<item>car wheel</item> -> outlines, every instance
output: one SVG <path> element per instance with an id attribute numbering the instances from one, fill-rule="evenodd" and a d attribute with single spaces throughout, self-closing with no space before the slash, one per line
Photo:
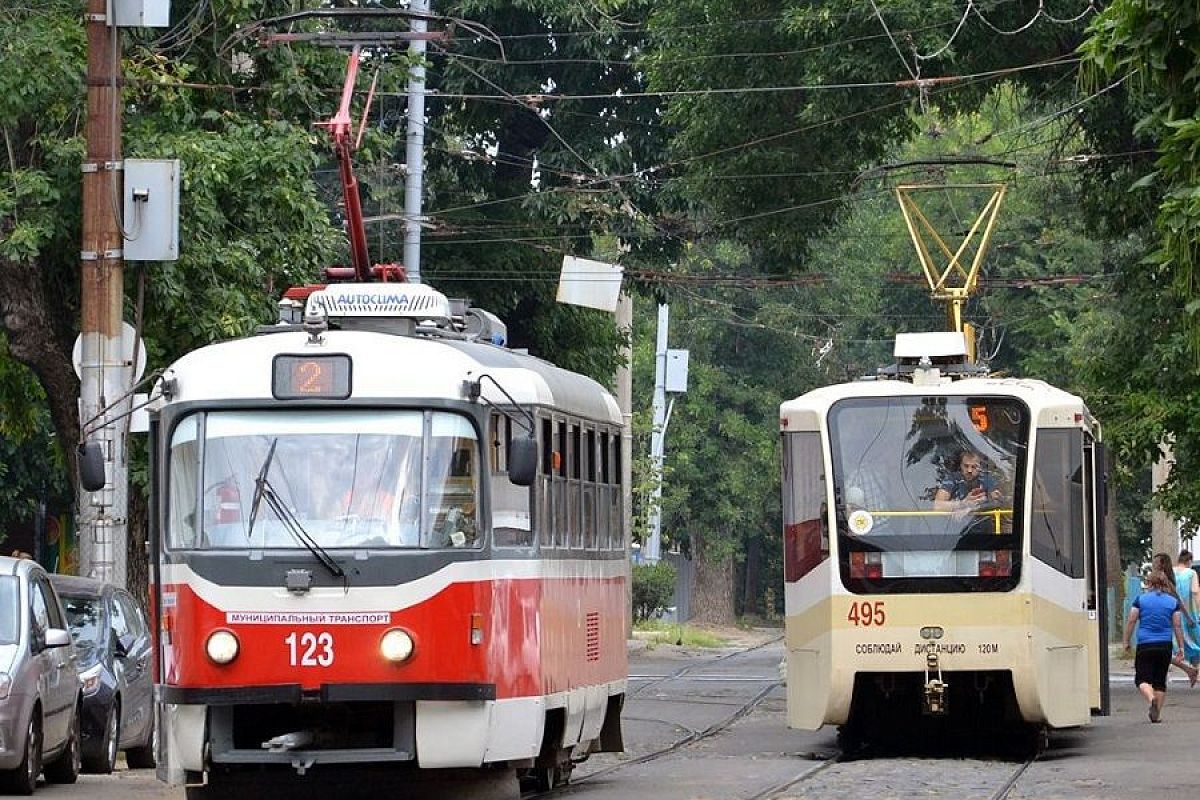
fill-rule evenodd
<path id="1" fill-rule="evenodd" d="M 0 772 L 0 781 L 8 794 L 30 795 L 34 792 L 41 769 L 41 739 L 40 708 L 35 705 L 26 733 L 25 751 L 22 761 L 15 769 Z"/>
<path id="2" fill-rule="evenodd" d="M 155 768 L 156 764 L 156 758 L 158 739 L 158 728 L 156 715 L 152 714 L 151 721 L 145 743 L 140 746 L 130 748 L 126 750 L 126 762 L 131 769 Z"/>
<path id="3" fill-rule="evenodd" d="M 80 725 L 81 707 L 77 705 L 70 729 L 67 741 L 62 752 L 56 759 L 45 766 L 45 776 L 48 782 L 60 784 L 74 784 L 77 780 L 81 770 L 81 748 Z"/>
<path id="4" fill-rule="evenodd" d="M 119 743 L 120 719 L 120 705 L 115 700 L 106 717 L 103 736 L 96 751 L 88 755 L 84 761 L 84 766 L 87 772 L 99 774 L 111 774 L 115 767 Z"/>

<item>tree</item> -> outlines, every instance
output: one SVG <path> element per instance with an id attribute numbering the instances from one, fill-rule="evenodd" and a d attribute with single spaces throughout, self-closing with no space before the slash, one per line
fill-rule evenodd
<path id="1" fill-rule="evenodd" d="M 1193 7 L 1157 0 L 1112 3 L 1088 28 L 1089 37 L 1082 47 L 1086 84 L 1091 90 L 1115 80 L 1129 86 L 1129 108 L 1137 123 L 1120 129 L 1127 139 L 1157 154 L 1153 167 L 1119 174 L 1117 187 L 1132 190 L 1113 196 L 1105 221 L 1132 240 L 1143 236 L 1149 207 L 1155 229 L 1144 246 L 1145 258 L 1137 258 L 1138 248 L 1120 267 L 1118 282 L 1125 312 L 1101 343 L 1100 356 L 1092 362 L 1093 379 L 1107 389 L 1124 460 L 1145 465 L 1158 459 L 1163 441 L 1171 440 L 1175 464 L 1158 500 L 1173 515 L 1189 522 L 1192 532 L 1200 515 L 1200 429 L 1193 413 L 1200 390 L 1195 364 L 1200 355 L 1200 275 L 1196 271 L 1200 210 L 1195 143 L 1200 133 L 1200 70 L 1200 18 Z"/>

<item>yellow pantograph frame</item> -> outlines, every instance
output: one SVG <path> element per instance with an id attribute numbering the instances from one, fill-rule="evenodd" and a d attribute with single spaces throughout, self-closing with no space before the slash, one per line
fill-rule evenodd
<path id="1" fill-rule="evenodd" d="M 900 185 L 895 190 L 904 218 L 934 300 L 947 303 L 947 318 L 951 331 L 964 332 L 963 311 L 968 300 L 976 288 L 981 265 L 988 249 L 1000 207 L 1007 188 L 1005 184 L 957 184 L 953 185 Z M 918 192 L 938 191 L 943 192 L 949 189 L 991 190 L 991 197 L 956 250 L 952 251 L 919 207 L 915 197 Z M 964 266 L 962 258 L 977 234 L 981 236 L 970 266 Z M 946 260 L 944 267 L 940 267 L 931 252 L 927 239 L 933 242 Z"/>

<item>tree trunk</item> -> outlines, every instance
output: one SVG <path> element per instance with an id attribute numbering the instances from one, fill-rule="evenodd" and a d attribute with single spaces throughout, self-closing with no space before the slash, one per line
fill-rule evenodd
<path id="1" fill-rule="evenodd" d="M 695 591 L 692 605 L 693 615 L 692 620 L 699 623 L 717 625 L 730 625 L 735 622 L 734 599 L 734 556 L 724 548 L 709 548 L 702 537 L 694 537 L 695 545 L 693 549 L 696 568 Z"/>
<path id="2" fill-rule="evenodd" d="M 746 543 L 742 604 L 742 614 L 760 614 L 762 610 L 761 603 L 761 585 L 763 542 L 760 536 L 753 536 Z"/>
<path id="3" fill-rule="evenodd" d="M 0 326 L 7 334 L 9 351 L 15 360 L 27 366 L 33 371 L 46 394 L 53 425 L 64 456 L 68 476 L 73 484 L 77 481 L 76 450 L 79 440 L 80 421 L 78 415 L 79 380 L 74 372 L 69 355 L 60 348 L 57 339 L 48 333 L 57 329 L 42 286 L 41 269 L 38 265 L 0 260 Z M 10 231 L 0 228 L 0 235 L 7 235 Z"/>
<path id="4" fill-rule="evenodd" d="M 128 493 L 127 564 L 126 585 L 129 591 L 142 602 L 144 608 L 149 608 L 149 598 L 148 594 L 149 576 L 148 554 L 146 545 L 148 530 L 148 503 L 146 497 L 132 484 Z"/>
<path id="5" fill-rule="evenodd" d="M 1117 522 L 1117 502 L 1116 481 L 1110 477 L 1107 483 L 1107 506 L 1105 518 L 1103 521 L 1106 553 L 1106 575 L 1109 593 L 1103 600 L 1112 599 L 1112 607 L 1108 608 L 1108 618 L 1110 622 L 1109 639 L 1113 642 L 1120 641 L 1124 622 L 1123 605 L 1125 597 L 1125 581 L 1121 566 L 1121 556 Z M 1106 474 L 1112 475 L 1112 456 L 1111 451 L 1106 450 L 1106 462 L 1103 466 Z"/>

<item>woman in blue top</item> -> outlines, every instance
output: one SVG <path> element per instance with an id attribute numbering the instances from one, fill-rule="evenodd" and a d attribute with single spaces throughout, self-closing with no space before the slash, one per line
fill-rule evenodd
<path id="1" fill-rule="evenodd" d="M 1125 624 L 1124 645 L 1127 651 L 1130 647 L 1130 639 L 1136 626 L 1138 633 L 1138 642 L 1135 660 L 1135 685 L 1149 703 L 1148 714 L 1151 723 L 1159 723 L 1166 692 L 1166 676 L 1172 661 L 1173 641 L 1184 641 L 1181 623 L 1183 608 L 1174 591 L 1174 578 L 1160 569 L 1153 569 L 1150 574 L 1143 591 L 1134 601 Z M 1176 656 L 1183 659 L 1182 646 Z"/>

